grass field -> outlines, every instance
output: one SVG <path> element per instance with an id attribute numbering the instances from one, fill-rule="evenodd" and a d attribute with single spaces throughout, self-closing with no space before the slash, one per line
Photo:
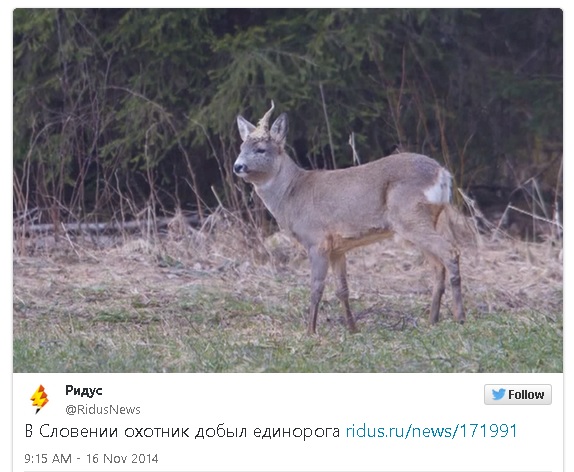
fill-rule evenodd
<path id="1" fill-rule="evenodd" d="M 442 321 L 433 327 L 427 322 L 431 290 L 431 271 L 414 249 L 386 241 L 351 252 L 348 266 L 352 306 L 358 318 L 359 334 L 350 335 L 342 323 L 342 311 L 329 278 L 322 305 L 316 337 L 306 336 L 309 267 L 303 251 L 281 237 L 273 237 L 258 245 L 246 230 L 224 219 L 206 230 L 168 235 L 154 245 L 134 237 L 112 247 L 96 249 L 92 244 L 68 241 L 29 256 L 14 256 L 14 372 L 563 372 L 563 293 L 561 249 L 549 244 L 532 244 L 509 240 L 494 242 L 482 241 L 478 247 L 465 250 L 462 262 L 463 292 L 468 321 L 462 326 L 451 320 L 449 288 L 441 309 Z"/>

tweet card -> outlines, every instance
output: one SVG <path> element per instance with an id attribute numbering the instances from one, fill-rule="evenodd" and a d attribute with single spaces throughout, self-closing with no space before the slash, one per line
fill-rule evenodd
<path id="1" fill-rule="evenodd" d="M 148 374 L 15 374 L 14 379 L 14 472 L 109 471 L 283 471 L 287 470 L 382 471 L 392 470 L 409 471 L 535 471 L 562 470 L 563 446 L 559 439 L 563 433 L 561 374 L 539 374 L 535 377 L 544 384 L 528 384 L 529 375 L 513 374 L 421 374 L 413 375 L 391 374 L 316 375 L 304 374 L 156 374 L 152 383 Z"/>
<path id="2" fill-rule="evenodd" d="M 3 283 L 9 305 L 0 317 L 7 376 L 0 393 L 13 398 L 0 403 L 12 413 L 1 416 L 6 430 L 0 469 L 15 472 L 563 472 L 574 468 L 565 461 L 565 387 L 572 362 L 565 362 L 565 304 L 572 293 L 564 289 L 565 233 L 566 194 L 563 157 L 564 103 L 564 24 L 574 15 L 522 1 L 513 8 L 408 8 L 395 2 L 319 9 L 306 4 L 190 5 L 120 5 L 98 1 L 98 8 L 11 7 L 0 19 L 12 70 L 12 93 L 3 107 L 13 124 L 1 127 L 13 156 L 11 169 L 0 169 L 1 189 L 11 189 L 11 229 L 7 229 L 12 258 L 0 266 L 12 271 L 12 285 Z"/>

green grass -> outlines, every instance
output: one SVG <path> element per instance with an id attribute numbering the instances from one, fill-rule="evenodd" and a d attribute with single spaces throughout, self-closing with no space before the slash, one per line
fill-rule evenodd
<path id="1" fill-rule="evenodd" d="M 254 289 L 245 292 L 206 284 L 181 287 L 167 294 L 158 288 L 148 290 L 145 297 L 113 285 L 100 283 L 73 291 L 66 301 L 57 298 L 37 299 L 30 305 L 18 300 L 14 307 L 14 372 L 562 372 L 562 315 L 558 312 L 551 318 L 530 308 L 484 314 L 470 310 L 467 323 L 461 326 L 448 318 L 431 327 L 426 320 L 426 296 L 400 297 L 376 301 L 371 299 L 352 301 L 358 313 L 360 332 L 351 336 L 341 323 L 341 309 L 335 298 L 327 297 L 321 308 L 318 336 L 310 337 L 305 334 L 308 290 L 286 279 L 276 286 L 281 288 L 266 299 Z"/>
<path id="2" fill-rule="evenodd" d="M 87 258 L 58 247 L 48 254 L 16 258 L 14 264 L 13 364 L 15 372 L 563 372 L 563 272 L 560 246 L 508 241 L 482 242 L 480 249 L 467 251 L 461 261 L 464 303 L 468 320 L 463 326 L 454 322 L 450 313 L 450 289 L 446 292 L 441 309 L 442 321 L 433 326 L 427 322 L 432 286 L 429 268 L 417 262 L 416 252 L 388 240 L 356 250 L 349 257 L 348 266 L 352 305 L 360 332 L 351 336 L 342 323 L 342 309 L 333 292 L 333 280 L 329 277 L 319 315 L 317 336 L 306 336 L 307 311 L 309 300 L 309 266 L 304 253 L 289 241 L 277 238 L 274 244 L 263 247 L 246 236 L 252 234 L 234 226 L 226 226 L 195 237 L 153 245 L 136 240 L 109 250 L 89 249 Z"/>

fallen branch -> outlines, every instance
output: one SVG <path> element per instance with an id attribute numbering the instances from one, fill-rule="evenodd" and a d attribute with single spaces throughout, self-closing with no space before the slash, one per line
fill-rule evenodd
<path id="1" fill-rule="evenodd" d="M 526 215 L 534 219 L 553 225 L 557 227 L 561 230 L 563 230 L 563 226 L 558 221 L 554 221 L 534 214 L 523 210 L 518 208 L 511 205 L 508 205 L 508 209 L 510 209 Z"/>
<path id="2" fill-rule="evenodd" d="M 98 234 L 103 233 L 111 233 L 143 231 L 154 225 L 158 230 L 166 227 L 172 222 L 176 220 L 171 217 L 162 217 L 150 220 L 137 220 L 125 222 L 112 221 L 103 223 L 61 223 L 62 230 L 67 233 L 94 233 Z M 20 234 L 24 233 L 53 233 L 55 230 L 54 224 L 49 223 L 43 224 L 31 224 L 29 225 L 20 223 L 14 225 L 14 231 L 18 230 Z M 197 226 L 201 223 L 198 214 L 193 215 L 178 217 L 177 220 L 182 221 L 192 226 Z"/>

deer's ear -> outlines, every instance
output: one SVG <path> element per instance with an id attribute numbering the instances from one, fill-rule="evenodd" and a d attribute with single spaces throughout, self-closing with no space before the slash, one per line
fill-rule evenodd
<path id="1" fill-rule="evenodd" d="M 286 113 L 282 113 L 275 121 L 272 126 L 270 132 L 271 138 L 281 144 L 285 143 L 288 130 L 288 118 Z"/>
<path id="2" fill-rule="evenodd" d="M 240 115 L 238 115 L 237 119 L 237 123 L 239 131 L 242 141 L 245 141 L 247 138 L 255 128 L 255 126 Z"/>

